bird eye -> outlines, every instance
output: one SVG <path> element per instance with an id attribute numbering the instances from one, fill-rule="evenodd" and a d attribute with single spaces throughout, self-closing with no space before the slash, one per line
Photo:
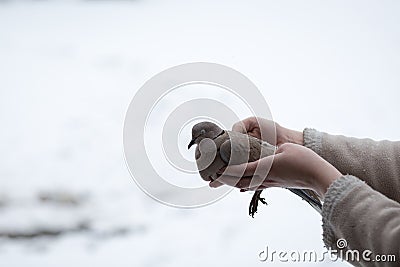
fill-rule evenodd
<path id="1" fill-rule="evenodd" d="M 205 130 L 203 128 L 200 133 L 202 135 L 206 134 L 205 133 Z"/>

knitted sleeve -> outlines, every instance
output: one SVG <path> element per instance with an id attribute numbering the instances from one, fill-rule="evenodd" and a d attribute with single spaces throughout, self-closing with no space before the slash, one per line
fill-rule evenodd
<path id="1" fill-rule="evenodd" d="M 331 249 L 337 251 L 337 255 L 348 261 L 356 266 L 400 266 L 400 203 L 390 199 L 373 189 L 355 176 L 347 175 L 341 177 L 331 184 L 326 194 L 322 212 L 323 226 L 323 240 L 326 246 Z"/>
<path id="2" fill-rule="evenodd" d="M 303 131 L 304 141 L 304 145 L 314 151 L 337 168 L 342 174 L 350 174 L 360 178 L 373 188 L 393 200 L 400 202 L 400 142 L 385 141 L 376 141 L 369 139 L 361 139 L 336 135 L 332 135 L 307 128 Z"/>

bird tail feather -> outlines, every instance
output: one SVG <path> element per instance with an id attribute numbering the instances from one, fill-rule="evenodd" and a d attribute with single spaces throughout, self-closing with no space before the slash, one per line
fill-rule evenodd
<path id="1" fill-rule="evenodd" d="M 301 189 L 287 188 L 289 190 L 293 193 L 300 197 L 307 202 L 320 214 L 322 214 L 322 206 L 321 202 L 313 197 L 304 190 Z"/>

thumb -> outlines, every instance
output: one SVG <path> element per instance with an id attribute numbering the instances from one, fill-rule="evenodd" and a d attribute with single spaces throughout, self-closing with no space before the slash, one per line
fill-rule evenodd
<path id="1" fill-rule="evenodd" d="M 236 132 L 245 133 L 243 134 L 247 133 L 247 124 L 246 126 L 245 121 L 238 121 L 240 122 L 236 122 L 232 127 L 232 131 Z"/>

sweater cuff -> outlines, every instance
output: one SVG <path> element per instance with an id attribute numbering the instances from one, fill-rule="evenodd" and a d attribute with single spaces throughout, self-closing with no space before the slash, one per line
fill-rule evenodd
<path id="1" fill-rule="evenodd" d="M 322 152 L 322 133 L 314 129 L 309 128 L 305 128 L 303 131 L 303 134 L 304 146 L 312 150 L 316 153 L 321 156 Z"/>
<path id="2" fill-rule="evenodd" d="M 326 247 L 336 249 L 336 245 L 337 239 L 342 237 L 335 234 L 335 220 L 338 216 L 337 212 L 343 212 L 339 210 L 335 210 L 336 206 L 342 202 L 345 198 L 355 188 L 365 183 L 353 175 L 344 175 L 333 182 L 329 187 L 326 193 L 322 209 L 322 215 L 323 241 Z"/>

